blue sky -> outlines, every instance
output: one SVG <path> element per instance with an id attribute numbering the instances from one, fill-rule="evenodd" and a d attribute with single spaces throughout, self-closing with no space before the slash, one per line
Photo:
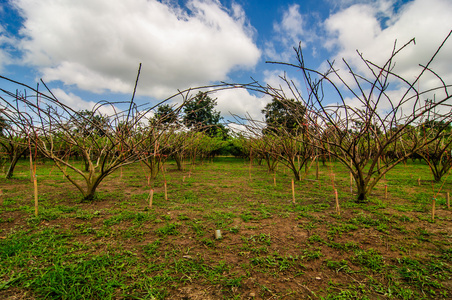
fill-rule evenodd
<path id="1" fill-rule="evenodd" d="M 238 83 L 248 82 L 251 76 L 262 84 L 279 85 L 278 77 L 286 72 L 290 79 L 302 87 L 303 81 L 298 72 L 279 65 L 268 65 L 265 61 L 295 62 L 293 47 L 301 45 L 307 62 L 311 68 L 323 70 L 327 60 L 338 62 L 337 67 L 344 69 L 340 59 L 345 58 L 356 70 L 366 72 L 355 52 L 358 50 L 375 63 L 383 63 L 389 56 L 396 39 L 400 45 L 415 37 L 416 45 L 408 49 L 397 65 L 397 71 L 407 78 L 414 78 L 419 69 L 418 63 L 426 63 L 452 27 L 452 0 L 416 0 L 408 1 L 386 0 L 304 0 L 300 1 L 240 0 L 127 0 L 12 0 L 0 0 L 0 74 L 32 86 L 42 77 L 59 99 L 77 109 L 89 109 L 99 100 L 129 100 L 132 93 L 138 66 L 142 62 L 142 70 L 138 90 L 138 101 L 155 103 L 182 89 L 224 81 Z M 217 93 L 218 110 L 228 119 L 229 112 L 241 115 L 248 113 L 255 118 L 261 118 L 260 111 L 271 99 L 261 95 L 242 90 Z M 449 41 L 436 61 L 436 69 L 447 82 L 452 82 L 452 41 Z M 0 87 L 12 91 L 18 88 L 0 80 Z M 426 80 L 419 84 L 427 86 L 432 82 Z"/>

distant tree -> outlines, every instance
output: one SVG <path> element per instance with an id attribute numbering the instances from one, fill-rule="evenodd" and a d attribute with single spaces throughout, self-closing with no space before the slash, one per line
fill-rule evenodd
<path id="1" fill-rule="evenodd" d="M 0 137 L 3 137 L 4 135 L 4 131 L 6 130 L 7 124 L 6 119 L 2 116 L 0 114 Z"/>
<path id="2" fill-rule="evenodd" d="M 286 99 L 282 98 L 274 97 L 272 101 L 266 105 L 262 112 L 264 115 L 266 126 L 263 131 L 264 134 L 273 133 L 279 132 L 280 133 L 284 132 L 293 135 L 297 135 L 302 128 L 304 124 L 300 124 L 300 120 L 302 122 L 306 109 L 300 102 L 297 102 L 293 99 Z"/>
<path id="3" fill-rule="evenodd" d="M 154 116 L 150 120 L 151 124 L 153 123 L 157 123 L 161 125 L 162 126 L 177 125 L 178 119 L 178 113 L 173 107 L 168 104 L 164 104 L 159 106 L 158 105 L 157 111 Z"/>
<path id="4" fill-rule="evenodd" d="M 452 167 L 452 157 L 451 153 L 452 149 L 452 135 L 450 132 L 451 128 L 450 124 L 446 124 L 442 122 L 429 121 L 419 126 L 420 134 L 413 134 L 409 142 L 416 142 L 417 139 L 424 140 L 434 140 L 430 143 L 425 145 L 414 154 L 419 155 L 429 166 L 433 176 L 433 178 L 436 182 L 440 182 L 443 176 L 447 174 Z"/>
<path id="5" fill-rule="evenodd" d="M 206 92 L 199 92 L 194 98 L 185 105 L 184 110 L 183 122 L 186 127 L 195 131 L 204 133 L 211 137 L 218 136 L 218 135 L 227 136 L 227 130 L 220 122 L 221 119 L 220 112 L 215 111 L 214 108 L 216 105 L 216 100 L 209 97 Z"/>
<path id="6" fill-rule="evenodd" d="M 104 136 L 106 135 L 106 130 L 108 130 L 110 121 L 108 117 L 101 114 L 96 111 L 82 110 L 74 113 L 69 121 L 69 126 L 72 126 L 73 129 L 82 135 L 85 136 L 93 135 Z"/>
<path id="7" fill-rule="evenodd" d="M 25 131 L 18 127 L 10 126 L 12 125 L 10 121 L 9 122 L 7 117 L 0 115 L 0 147 L 6 155 L 8 159 L 9 164 L 6 173 L 6 178 L 11 179 L 14 174 L 14 170 L 21 156 L 24 155 L 29 148 L 28 145 Z"/>

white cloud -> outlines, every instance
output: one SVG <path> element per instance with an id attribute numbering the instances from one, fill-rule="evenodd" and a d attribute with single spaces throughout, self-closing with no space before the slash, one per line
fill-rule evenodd
<path id="1" fill-rule="evenodd" d="M 309 32 L 305 30 L 305 22 L 304 17 L 300 12 L 300 6 L 297 4 L 293 4 L 284 12 L 281 21 L 273 24 L 274 35 L 272 40 L 266 43 L 264 52 L 267 57 L 273 60 L 280 61 L 288 61 L 293 55 L 293 47 L 297 47 L 299 44 L 303 47 L 305 46 L 307 41 L 310 40 L 309 36 Z"/>
<path id="2" fill-rule="evenodd" d="M 355 4 L 330 16 L 325 22 L 325 27 L 329 35 L 329 41 L 325 44 L 327 48 L 338 50 L 334 57 L 340 69 L 345 70 L 345 65 L 340 62 L 343 57 L 352 67 L 356 71 L 369 75 L 369 71 L 357 54 L 356 50 L 363 54 L 365 58 L 379 65 L 383 65 L 389 58 L 396 39 L 398 48 L 414 37 L 417 45 L 411 45 L 395 57 L 396 64 L 393 71 L 412 82 L 421 70 L 420 64 L 426 64 L 452 28 L 452 2 L 445 0 L 415 0 L 405 4 L 396 12 L 393 5 L 393 1 L 378 1 L 367 4 Z M 452 67 L 449 63 L 452 59 L 452 38 L 446 44 L 432 66 L 434 70 L 448 82 L 452 81 Z M 440 81 L 427 73 L 420 81 L 420 89 L 424 90 L 439 85 Z"/>
<path id="3" fill-rule="evenodd" d="M 217 111 L 221 111 L 226 121 L 228 120 L 233 121 L 233 117 L 230 115 L 236 115 L 240 117 L 251 117 L 251 119 L 258 120 L 262 119 L 262 115 L 261 111 L 265 106 L 271 99 L 263 95 L 255 95 L 251 94 L 245 89 L 238 88 L 236 89 L 224 90 L 216 92 L 213 97 L 217 98 L 217 107 L 215 108 Z"/>
<path id="4" fill-rule="evenodd" d="M 86 101 L 78 96 L 71 93 L 67 93 L 61 89 L 57 88 L 57 89 L 52 90 L 52 94 L 62 103 L 70 108 L 75 111 L 87 110 L 91 111 L 95 107 L 97 112 L 103 115 L 112 116 L 116 114 L 116 113 L 120 111 L 111 104 L 101 106 L 97 103 L 92 101 Z"/>
<path id="5" fill-rule="evenodd" d="M 260 57 L 260 52 L 253 41 L 253 30 L 247 22 L 243 11 L 239 5 L 233 5 L 230 11 L 214 0 L 191 0 L 187 2 L 187 9 L 171 5 L 169 1 L 161 2 L 154 0 L 81 0 L 77 1 L 65 0 L 61 1 L 53 0 L 18 0 L 13 3 L 19 10 L 25 20 L 21 32 L 24 37 L 21 42 L 21 48 L 25 53 L 25 62 L 36 66 L 41 70 L 44 81 L 61 80 L 66 84 L 76 84 L 79 88 L 95 92 L 111 91 L 125 93 L 132 93 L 139 63 L 143 63 L 138 92 L 156 97 L 163 97 L 174 94 L 176 90 L 213 81 L 225 80 L 229 72 L 237 68 L 253 68 Z"/>
<path id="6" fill-rule="evenodd" d="M 12 63 L 13 59 L 8 50 L 9 49 L 11 49 L 14 44 L 14 39 L 8 36 L 4 28 L 0 24 L 0 71 L 2 71 L 5 66 Z M 1 12 L 0 15 L 1 17 Z"/>
<path id="7" fill-rule="evenodd" d="M 280 70 L 276 70 L 270 71 L 267 70 L 263 72 L 265 77 L 264 82 L 269 86 L 275 89 L 278 94 L 282 97 L 289 99 L 299 99 L 301 95 L 297 94 L 298 92 L 302 93 L 301 87 L 301 83 L 297 78 L 289 76 L 285 72 Z M 297 87 L 298 91 L 292 88 L 290 87 Z"/>

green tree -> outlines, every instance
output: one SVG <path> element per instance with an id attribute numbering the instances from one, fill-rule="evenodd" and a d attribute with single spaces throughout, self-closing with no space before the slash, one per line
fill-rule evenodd
<path id="1" fill-rule="evenodd" d="M 157 123 L 162 126 L 177 125 L 178 125 L 178 113 L 177 111 L 173 109 L 173 107 L 168 104 L 165 104 L 158 106 L 157 110 L 153 118 L 150 119 L 151 124 L 153 124 Z"/>
<path id="2" fill-rule="evenodd" d="M 0 114 L 0 137 L 3 137 L 4 135 L 4 131 L 6 130 L 7 124 L 6 119 L 2 116 Z"/>
<path id="3" fill-rule="evenodd" d="M 74 113 L 70 121 L 70 126 L 74 126 L 74 130 L 78 132 L 84 136 L 94 135 L 101 136 L 106 136 L 106 131 L 109 127 L 109 123 L 110 121 L 108 117 L 100 114 L 96 114 L 96 111 L 81 110 L 81 111 Z"/>
<path id="4" fill-rule="evenodd" d="M 275 133 L 287 133 L 293 135 L 299 134 L 304 125 L 303 123 L 304 115 L 307 109 L 299 102 L 297 102 L 293 99 L 280 99 L 275 97 L 271 102 L 266 105 L 262 112 L 264 114 L 266 126 L 263 131 L 264 134 Z"/>
<path id="5" fill-rule="evenodd" d="M 197 132 L 202 132 L 206 134 L 211 137 L 218 136 L 226 138 L 228 131 L 220 122 L 221 118 L 220 113 L 213 109 L 217 104 L 215 99 L 210 98 L 207 93 L 203 92 L 199 92 L 194 98 L 185 105 L 184 110 L 183 122 L 186 127 L 193 130 Z"/>

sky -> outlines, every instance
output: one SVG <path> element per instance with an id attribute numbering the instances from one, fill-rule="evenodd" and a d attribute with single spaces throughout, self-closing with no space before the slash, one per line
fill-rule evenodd
<path id="1" fill-rule="evenodd" d="M 252 78 L 263 85 L 280 86 L 279 76 L 285 74 L 303 90 L 303 80 L 296 69 L 265 62 L 270 61 L 296 63 L 294 47 L 301 46 L 307 65 L 312 69 L 325 70 L 327 61 L 335 61 L 337 69 L 344 70 L 343 58 L 357 71 L 368 72 L 361 62 L 357 51 L 373 62 L 383 64 L 389 57 L 396 42 L 399 47 L 415 37 L 416 43 L 409 46 L 398 59 L 395 70 L 407 79 L 414 79 L 419 72 L 419 63 L 425 65 L 452 28 L 452 0 L 307 0 L 293 1 L 271 0 L 79 0 L 0 0 L 0 75 L 33 86 L 41 79 L 47 84 L 58 99 L 76 109 L 91 109 L 96 102 L 104 100 L 117 101 L 131 99 L 139 64 L 142 64 L 136 98 L 138 103 L 157 103 L 183 89 L 224 82 L 235 83 L 248 83 Z M 256 119 L 262 118 L 261 110 L 272 99 L 264 95 L 241 89 L 235 89 L 216 93 L 217 107 L 226 121 L 232 119 L 231 114 L 242 116 L 247 114 Z M 448 83 L 452 82 L 452 39 L 435 59 L 435 71 Z M 418 84 L 426 87 L 438 85 L 437 78 L 431 76 Z M 0 80 L 0 88 L 12 91 L 18 88 Z"/>

